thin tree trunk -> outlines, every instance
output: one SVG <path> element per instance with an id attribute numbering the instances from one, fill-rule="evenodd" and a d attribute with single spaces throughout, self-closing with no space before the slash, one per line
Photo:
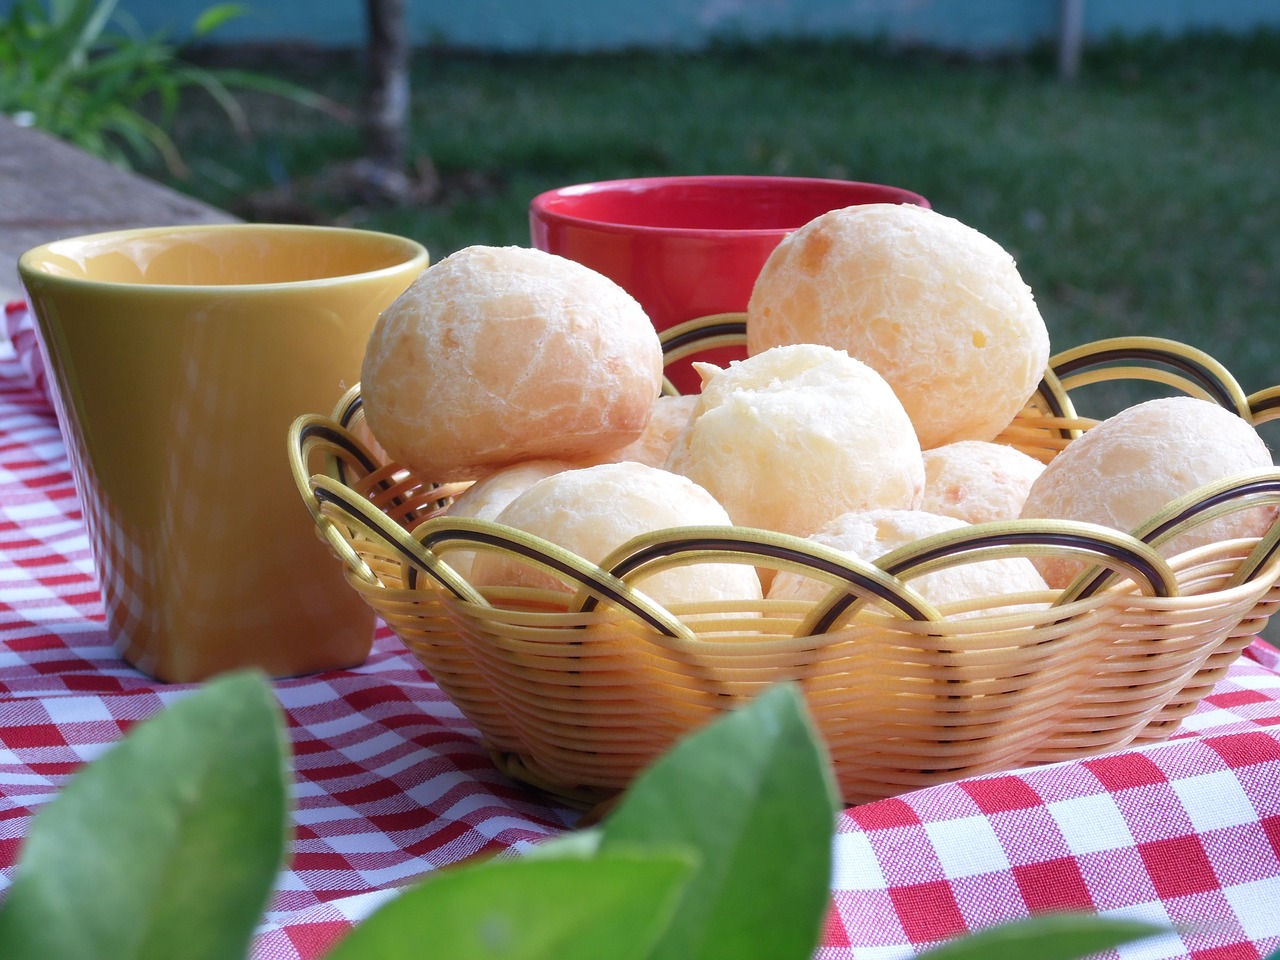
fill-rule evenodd
<path id="1" fill-rule="evenodd" d="M 369 81 L 367 112 L 364 123 L 365 157 L 375 176 L 386 183 L 393 194 L 408 190 L 407 165 L 408 157 L 411 53 L 407 26 L 405 0 L 366 0 L 367 34 L 367 65 Z"/>
<path id="2" fill-rule="evenodd" d="M 1060 79 L 1070 82 L 1076 79 L 1079 71 L 1083 38 L 1083 28 L 1085 0 L 1060 0 L 1060 15 L 1058 41 L 1058 74 Z"/>

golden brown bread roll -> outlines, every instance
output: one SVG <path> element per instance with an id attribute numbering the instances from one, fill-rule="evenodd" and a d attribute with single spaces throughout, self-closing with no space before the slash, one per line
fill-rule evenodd
<path id="1" fill-rule="evenodd" d="M 514 498 L 538 480 L 577 465 L 564 461 L 541 459 L 518 463 L 502 468 L 474 483 L 456 497 L 446 512 L 449 517 L 464 517 L 493 521 Z M 463 578 L 470 577 L 474 552 L 467 550 L 451 550 L 444 558 Z"/>
<path id="2" fill-rule="evenodd" d="M 647 424 L 639 437 L 628 445 L 583 462 L 582 466 L 598 463 L 632 460 L 656 467 L 664 467 L 677 437 L 687 424 L 691 416 L 697 400 L 696 394 L 682 395 L 665 395 L 657 398 Z"/>
<path id="3" fill-rule="evenodd" d="M 957 617 L 972 616 L 1002 604 L 1002 599 L 1012 594 L 1046 590 L 1046 584 L 1030 561 L 1022 557 L 961 562 L 905 581 L 924 598 L 938 607 L 992 598 L 996 603 L 957 613 Z M 881 510 L 848 513 L 834 519 L 810 537 L 812 541 L 834 548 L 863 561 L 874 562 L 886 553 L 936 534 L 964 528 L 969 525 L 962 520 L 918 510 Z M 769 599 L 818 601 L 832 588 L 826 582 L 790 571 L 779 571 L 768 592 Z"/>
<path id="4" fill-rule="evenodd" d="M 769 257 L 757 278 L 747 310 L 747 346 L 751 355 L 788 343 L 819 343 L 842 349 L 876 369 L 888 380 L 908 411 L 924 450 L 962 439 L 992 440 L 1022 408 L 1042 379 L 1049 355 L 1049 337 L 1028 285 L 1023 281 L 1011 256 L 990 238 L 959 221 L 922 206 L 867 203 L 823 214 L 786 238 Z"/>
<path id="5" fill-rule="evenodd" d="M 1044 463 L 1008 445 L 985 441 L 961 441 L 924 451 L 925 491 L 919 509 L 975 523 L 1017 519 L 1032 484 L 1044 470 Z"/>
<path id="6" fill-rule="evenodd" d="M 1134 405 L 1089 429 L 1054 457 L 1029 491 L 1021 513 L 1022 517 L 1068 519 L 1098 523 L 1127 533 L 1165 507 L 1171 501 L 1210 482 L 1272 466 L 1271 454 L 1251 423 L 1213 402 L 1185 396 L 1157 399 Z M 1253 508 L 1211 520 L 1172 540 L 1160 552 L 1167 557 L 1216 540 L 1263 535 L 1274 517 L 1273 508 Z M 1066 557 L 1049 557 L 1035 562 L 1052 587 L 1063 588 L 1083 569 L 1083 563 Z"/>
<path id="7" fill-rule="evenodd" d="M 592 563 L 599 563 L 614 549 L 640 533 L 685 526 L 730 524 L 728 515 L 708 492 L 686 478 L 632 460 L 559 472 L 534 483 L 511 501 L 495 521 L 529 532 L 569 550 Z M 741 564 L 700 562 L 667 570 L 636 581 L 636 587 L 661 604 L 729 599 L 761 599 L 761 582 L 753 567 Z M 523 586 L 566 591 L 572 588 L 551 574 L 502 554 L 478 553 L 473 564 L 473 581 L 477 586 L 494 585 Z"/>
<path id="8" fill-rule="evenodd" d="M 830 519 L 848 511 L 878 506 L 915 507 L 923 491 L 924 473 L 920 448 L 907 413 L 884 379 L 869 366 L 836 349 L 811 343 L 776 347 L 720 370 L 699 365 L 706 379 L 688 427 L 678 437 L 667 466 L 705 487 L 725 507 L 735 524 L 806 536 Z"/>
<path id="9" fill-rule="evenodd" d="M 392 458 L 432 481 L 469 480 L 511 463 L 538 458 L 582 459 L 622 447 L 639 437 L 661 388 L 662 352 L 656 331 L 638 303 L 618 285 L 593 270 L 562 257 L 527 248 L 471 246 L 427 268 L 381 316 L 369 340 L 362 369 L 362 390 L 368 427 Z"/>

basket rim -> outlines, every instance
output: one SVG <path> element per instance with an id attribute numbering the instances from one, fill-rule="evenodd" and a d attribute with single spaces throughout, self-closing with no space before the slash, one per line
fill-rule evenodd
<path id="1" fill-rule="evenodd" d="M 404 527 L 352 486 L 348 472 L 413 476 L 396 464 L 385 464 L 351 431 L 363 415 L 359 382 L 346 389 L 329 416 L 306 413 L 291 425 L 288 442 L 293 477 L 319 531 L 355 577 L 373 585 L 380 581 L 335 523 L 335 512 L 380 540 L 405 563 L 411 589 L 424 580 L 462 602 L 484 606 L 484 594 L 439 557 L 437 547 L 508 551 L 574 582 L 569 609 L 589 612 L 602 602 L 618 605 L 665 636 L 693 639 L 686 625 L 632 583 L 646 575 L 713 556 L 727 561 L 801 570 L 831 587 L 803 622 L 806 635 L 825 633 L 874 600 L 907 619 L 937 622 L 942 614 L 910 585 L 913 578 L 967 560 L 1066 553 L 1094 561 L 1058 594 L 1054 606 L 1060 608 L 1103 591 L 1136 589 L 1147 596 L 1176 597 L 1180 592 L 1177 578 L 1158 548 L 1191 527 L 1233 511 L 1262 505 L 1280 507 L 1280 469 L 1273 467 L 1236 475 L 1198 488 L 1171 502 L 1130 532 L 1078 521 L 1015 519 L 976 524 L 921 539 L 868 562 L 799 537 L 747 527 L 680 527 L 640 534 L 595 564 L 549 541 L 491 520 L 429 515 Z M 1069 392 L 1074 386 L 1116 376 L 1156 380 L 1220 403 L 1244 417 L 1280 415 L 1280 386 L 1247 397 L 1227 369 L 1203 351 L 1163 337 L 1126 336 L 1095 341 L 1054 354 L 1033 401 L 1061 420 L 1078 419 Z M 659 333 L 666 350 L 704 349 L 706 339 L 733 340 L 745 332 L 745 313 L 722 313 L 687 321 Z M 1279 515 L 1232 575 L 1230 587 L 1269 575 L 1280 553 Z M 312 473 L 310 447 L 325 449 L 327 471 Z M 1061 428 L 1064 442 L 1079 434 L 1080 428 Z M 381 489 L 390 490 L 394 481 L 380 478 Z"/>

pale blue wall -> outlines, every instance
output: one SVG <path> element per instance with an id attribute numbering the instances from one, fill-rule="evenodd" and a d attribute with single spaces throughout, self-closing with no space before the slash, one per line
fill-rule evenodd
<path id="1" fill-rule="evenodd" d="M 635 46 L 696 47 L 717 36 L 765 37 L 775 35 L 852 35 L 980 52 L 1020 49 L 1056 35 L 1059 0 L 600 0 L 572 5 L 561 0 L 408 0 L 413 40 L 500 50 L 596 50 Z M 1259 26 L 1280 28 L 1280 0 L 1092 0 L 1086 3 L 1085 39 L 1153 31 L 1168 34 L 1203 28 L 1246 30 Z M 218 37 L 259 41 L 300 39 L 324 45 L 356 45 L 364 42 L 363 0 L 248 0 L 250 14 L 225 26 Z M 212 0 L 121 0 L 120 8 L 149 32 L 164 28 L 179 36 Z M 1 11 L 13 0 L 0 0 Z"/>

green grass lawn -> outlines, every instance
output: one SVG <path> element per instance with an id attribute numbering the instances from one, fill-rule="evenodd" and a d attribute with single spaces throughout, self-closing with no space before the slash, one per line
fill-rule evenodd
<path id="1" fill-rule="evenodd" d="M 986 63 L 842 42 L 722 45 L 702 53 L 629 53 L 583 56 L 482 56 L 423 50 L 414 63 L 414 150 L 434 163 L 446 186 L 436 201 L 408 208 L 351 207 L 325 192 L 323 170 L 360 154 L 356 127 L 285 105 L 252 102 L 257 132 L 253 143 L 238 143 L 208 117 L 189 111 L 175 133 L 195 172 L 178 187 L 252 218 L 302 215 L 407 234 L 425 243 L 436 259 L 467 244 L 528 244 L 527 204 L 541 190 L 568 183 L 624 176 L 696 173 L 760 173 L 838 177 L 892 183 L 922 192 L 941 211 L 986 232 L 1012 252 L 1036 295 L 1057 350 L 1103 336 L 1138 333 L 1173 337 L 1209 351 L 1231 369 L 1249 392 L 1280 380 L 1280 61 L 1280 34 L 1232 39 L 1218 36 L 1108 44 L 1088 53 L 1078 82 L 1059 83 L 1048 53 Z M 349 60 L 263 61 L 357 109 L 362 83 L 358 64 Z M 245 198 L 285 182 L 306 207 L 271 207 Z"/>

